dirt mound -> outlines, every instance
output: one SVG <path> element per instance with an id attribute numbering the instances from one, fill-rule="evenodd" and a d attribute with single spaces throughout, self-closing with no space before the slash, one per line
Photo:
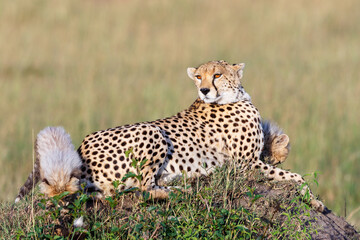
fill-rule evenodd
<path id="1" fill-rule="evenodd" d="M 272 183 L 255 180 L 249 180 L 246 184 L 254 189 L 254 195 L 261 195 L 262 197 L 258 203 L 255 202 L 256 206 L 252 208 L 263 218 L 270 218 L 285 221 L 284 213 L 286 209 L 293 211 L 301 205 L 301 201 L 289 202 L 283 200 L 288 199 L 295 199 L 297 194 L 296 185 L 288 182 L 278 183 Z M 312 209 L 309 210 L 310 215 L 302 215 L 300 220 L 304 221 L 304 225 L 316 226 L 316 232 L 311 234 L 312 239 L 334 239 L 338 240 L 345 239 L 360 239 L 360 235 L 353 226 L 348 223 L 344 218 L 336 216 L 332 211 L 328 209 L 323 213 L 318 212 Z M 249 201 L 252 198 L 242 198 L 237 200 L 243 205 L 246 206 L 250 204 Z M 302 214 L 306 211 L 305 210 L 298 211 Z"/>
<path id="2" fill-rule="evenodd" d="M 298 194 L 298 186 L 290 182 L 270 182 L 260 175 L 254 174 L 246 177 L 237 171 L 222 168 L 210 176 L 196 179 L 189 179 L 185 182 L 178 182 L 179 186 L 188 186 L 187 191 L 174 191 L 167 200 L 159 201 L 144 198 L 145 193 L 117 192 L 121 195 L 98 201 L 86 194 L 73 195 L 58 199 L 52 198 L 47 200 L 36 194 L 33 202 L 24 200 L 18 204 L 12 206 L 8 204 L 0 208 L 0 222 L 4 229 L 0 234 L 0 239 L 10 239 L 19 237 L 30 238 L 36 236 L 41 239 L 56 235 L 64 237 L 72 236 L 76 239 L 118 238 L 123 239 L 179 239 L 179 236 L 184 238 L 207 239 L 307 239 L 360 239 L 360 234 L 348 223 L 342 218 L 335 215 L 329 210 L 323 213 L 312 210 Z M 79 228 L 74 228 L 73 221 L 80 216 L 84 217 L 84 225 Z M 30 222 L 28 216 L 32 216 Z"/>

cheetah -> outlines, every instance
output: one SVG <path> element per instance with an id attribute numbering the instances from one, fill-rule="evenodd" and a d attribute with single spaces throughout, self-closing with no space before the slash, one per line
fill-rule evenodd
<path id="1" fill-rule="evenodd" d="M 40 192 L 47 196 L 51 197 L 59 194 L 65 191 L 72 193 L 76 192 L 79 188 L 78 180 L 81 173 L 80 168 L 82 163 L 72 144 L 69 134 L 61 127 L 47 127 L 38 134 L 35 146 L 36 159 L 33 170 L 28 177 L 25 183 L 20 189 L 19 193 L 15 200 L 15 203 L 19 202 L 24 196 L 30 192 L 37 183 L 41 180 L 40 187 Z M 289 139 L 275 123 L 268 121 L 262 121 L 262 127 L 264 129 L 265 143 L 262 158 L 274 165 L 283 162 L 287 158 L 289 151 L 288 145 Z"/>
<path id="2" fill-rule="evenodd" d="M 130 159 L 148 160 L 141 170 L 143 177 L 142 185 L 139 187 L 137 180 L 128 178 L 120 190 L 132 187 L 138 187 L 142 190 L 149 191 L 153 198 L 167 198 L 171 188 L 166 186 L 184 173 L 189 177 L 209 174 L 216 168 L 234 159 L 239 167 L 244 170 L 251 170 L 258 169 L 268 178 L 280 181 L 287 180 L 292 180 L 300 184 L 304 184 L 304 179 L 298 174 L 283 170 L 267 164 L 260 160 L 261 155 L 264 145 L 264 137 L 261 118 L 258 110 L 251 102 L 250 96 L 245 91 L 240 82 L 243 75 L 244 63 L 230 65 L 224 61 L 212 61 L 195 68 L 187 68 L 188 76 L 194 81 L 198 91 L 199 98 L 187 109 L 171 117 L 154 121 L 116 127 L 94 133 L 86 136 L 78 150 L 83 162 L 81 179 L 89 183 L 102 191 L 104 195 L 110 195 L 114 193 L 113 180 L 120 180 L 129 172 L 135 172 Z M 311 194 L 311 205 L 319 211 L 324 211 L 324 205 Z M 133 150 L 130 155 L 125 154 L 129 149 Z M 305 186 L 300 193 L 305 194 Z"/>
<path id="3" fill-rule="evenodd" d="M 75 150 L 69 134 L 61 127 L 48 127 L 39 132 L 36 139 L 35 146 L 36 161 L 35 159 L 34 169 L 30 174 L 25 183 L 21 188 L 18 195 L 15 200 L 15 204 L 28 193 L 29 193 L 35 184 L 40 181 L 40 192 L 50 197 L 57 195 L 65 191 L 73 193 L 79 190 L 79 180 L 81 173 L 81 169 L 82 163 L 79 156 Z"/>
<path id="4" fill-rule="evenodd" d="M 268 163 L 272 165 L 276 165 L 284 162 L 287 158 L 289 154 L 290 148 L 289 138 L 288 135 L 284 134 L 282 130 L 274 123 L 266 120 L 261 123 L 264 135 L 264 146 L 261 155 L 261 159 Z"/>
<path id="5" fill-rule="evenodd" d="M 264 134 L 262 125 L 267 126 L 261 119 L 259 112 L 242 86 L 240 81 L 243 75 L 244 63 L 230 65 L 224 61 L 212 61 L 195 68 L 187 68 L 188 76 L 194 81 L 197 88 L 199 98 L 188 108 L 171 117 L 152 121 L 116 127 L 96 132 L 86 136 L 78 150 L 82 163 L 81 172 L 81 181 L 86 183 L 89 188 L 95 187 L 105 196 L 115 193 L 113 184 L 114 180 L 121 180 L 127 173 L 136 171 L 131 164 L 131 159 L 147 160 L 140 170 L 143 177 L 141 187 L 136 179 L 127 178 L 119 190 L 137 187 L 150 193 L 152 197 L 160 199 L 167 198 L 171 188 L 167 185 L 184 174 L 188 177 L 192 177 L 211 174 L 215 168 L 235 159 L 238 167 L 245 171 L 258 169 L 269 179 L 281 181 L 292 180 L 301 185 L 305 182 L 299 174 L 289 172 L 265 163 L 260 159 L 264 144 Z M 317 200 L 310 192 L 311 200 L 310 204 L 319 211 L 323 211 L 325 207 L 323 203 Z M 281 137 L 278 142 L 288 146 L 288 139 L 281 134 L 276 137 Z M 264 147 L 272 150 L 273 137 L 267 138 L 272 143 Z M 287 156 L 288 151 L 281 151 L 279 155 Z M 305 194 L 307 187 L 303 187 L 300 194 Z M 274 160 L 280 162 L 285 159 Z M 266 135 L 272 131 L 266 131 Z M 262 157 L 266 157 L 266 151 Z"/>

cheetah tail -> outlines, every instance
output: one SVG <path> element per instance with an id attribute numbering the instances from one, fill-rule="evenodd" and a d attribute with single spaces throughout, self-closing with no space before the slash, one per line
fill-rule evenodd
<path id="1" fill-rule="evenodd" d="M 40 165 L 38 153 L 37 148 L 37 139 L 35 142 L 35 150 L 36 158 L 32 172 L 31 172 L 23 186 L 20 188 L 19 193 L 15 200 L 15 203 L 19 202 L 20 200 L 32 190 L 39 181 L 40 179 Z"/>
<path id="2" fill-rule="evenodd" d="M 267 120 L 263 120 L 261 124 L 262 124 L 262 128 L 264 133 L 264 147 L 261 158 L 266 162 L 275 165 L 284 162 L 287 158 L 289 154 L 290 148 L 289 137 L 285 134 L 284 134 L 282 130 L 278 125 L 273 122 Z"/>

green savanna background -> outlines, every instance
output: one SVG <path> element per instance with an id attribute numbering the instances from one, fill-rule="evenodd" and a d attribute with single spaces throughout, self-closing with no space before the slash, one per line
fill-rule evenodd
<path id="1" fill-rule="evenodd" d="M 212 60 L 224 59 L 232 63 L 246 62 L 243 85 L 264 118 L 276 121 L 290 137 L 292 146 L 291 154 L 282 167 L 304 175 L 318 172 L 319 186 L 313 185 L 314 192 L 319 195 L 327 206 L 359 228 L 360 224 L 360 13 L 360 2 L 355 0 L 345 0 L 337 2 L 327 0 L 290 2 L 285 0 L 267 1 L 195 1 L 191 0 L 175 1 L 163 0 L 141 1 L 84 0 L 80 1 L 13 0 L 0 2 L 0 201 L 12 201 L 33 167 L 33 139 L 39 131 L 48 125 L 62 125 L 71 134 L 75 147 L 80 144 L 84 136 L 94 131 L 121 125 L 170 116 L 187 107 L 195 100 L 197 93 L 193 82 L 187 77 L 186 68 Z"/>

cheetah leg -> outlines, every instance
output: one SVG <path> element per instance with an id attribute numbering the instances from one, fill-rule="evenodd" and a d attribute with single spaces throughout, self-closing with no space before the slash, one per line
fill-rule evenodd
<path id="1" fill-rule="evenodd" d="M 157 166 L 155 166 L 149 165 L 144 168 L 142 172 L 144 177 L 141 188 L 142 191 L 148 191 L 153 199 L 167 199 L 171 190 L 169 187 L 165 187 L 157 185 L 156 182 L 155 174 L 158 170 Z"/>
<path id="2" fill-rule="evenodd" d="M 148 191 L 153 199 L 164 199 L 168 198 L 170 192 L 177 187 L 165 186 L 160 186 L 164 183 L 160 180 L 164 177 L 162 176 L 167 176 L 168 174 L 163 175 L 165 167 L 168 162 L 167 155 L 172 155 L 174 147 L 173 146 L 165 131 L 155 126 L 151 126 L 154 132 L 161 134 L 162 137 L 158 138 L 155 142 L 152 143 L 153 149 L 155 148 L 158 154 L 151 156 L 143 156 L 140 158 L 150 159 L 141 170 L 142 175 L 143 177 L 140 188 L 143 191 Z M 165 156 L 164 158 L 160 156 Z"/>
<path id="3" fill-rule="evenodd" d="M 172 175 L 172 178 L 166 178 L 167 182 L 164 181 L 163 176 L 162 176 L 158 180 L 156 176 L 160 175 L 159 172 L 162 172 L 162 168 L 158 169 L 158 167 L 150 164 L 150 165 L 146 166 L 142 171 L 144 178 L 142 181 L 141 191 L 148 191 L 153 199 L 164 199 L 168 198 L 170 192 L 176 189 L 181 189 L 181 187 L 173 186 L 163 186 L 167 184 L 165 183 L 170 183 L 181 178 L 183 176 L 178 174 L 176 175 Z M 166 173 L 165 176 L 167 176 Z"/>
<path id="4" fill-rule="evenodd" d="M 151 185 L 153 186 L 146 188 L 149 190 L 147 190 L 150 194 L 150 196 L 154 199 L 166 199 L 169 197 L 169 193 L 175 190 L 177 190 L 183 192 L 183 193 L 188 192 L 188 193 L 191 192 L 191 189 L 187 191 L 178 186 L 167 186 Z"/>
<path id="5" fill-rule="evenodd" d="M 268 178 L 272 180 L 282 181 L 291 180 L 295 181 L 296 182 L 300 185 L 304 184 L 305 182 L 301 175 L 287 171 L 281 169 L 264 163 L 262 161 L 258 160 L 251 165 L 251 169 L 258 169 Z M 310 195 L 310 205 L 318 211 L 322 213 L 325 209 L 325 205 L 314 196 L 311 191 L 307 185 L 303 185 L 305 186 L 301 189 L 300 193 L 303 197 L 307 191 Z"/>
<path id="6" fill-rule="evenodd" d="M 182 174 L 172 173 L 170 174 L 162 174 L 162 175 L 158 181 L 157 180 L 158 185 L 163 186 L 169 186 L 169 184 L 176 182 L 174 181 L 179 181 L 182 177 L 183 176 Z"/>
<path id="7" fill-rule="evenodd" d="M 157 182 L 157 176 L 161 176 L 162 173 L 167 162 L 166 155 L 171 153 L 170 149 L 172 149 L 170 142 L 167 137 L 166 133 L 158 127 L 154 127 L 156 132 L 163 136 L 153 143 L 153 146 L 158 146 L 156 148 L 158 152 L 156 156 L 152 156 L 149 162 L 145 164 L 145 165 L 141 171 L 143 177 L 140 188 L 143 191 L 148 191 L 153 199 L 164 199 L 168 198 L 170 191 L 171 193 L 171 187 L 159 186 Z M 160 156 L 166 156 L 163 158 Z"/>
<path id="8" fill-rule="evenodd" d="M 157 186 L 153 186 L 151 190 L 149 190 L 150 196 L 154 199 L 167 199 L 169 196 L 169 194 L 171 190 L 169 188 L 165 187 Z"/>
<path id="9" fill-rule="evenodd" d="M 172 191 L 175 190 L 185 193 L 191 194 L 193 191 L 193 189 L 191 187 L 187 186 L 185 186 L 185 188 L 181 186 L 175 186 L 176 182 L 179 182 L 184 177 L 186 178 L 184 179 L 191 178 L 198 176 L 201 176 L 194 174 L 189 176 L 185 176 L 182 174 L 173 173 L 171 174 L 163 174 L 157 182 L 159 186 L 165 186 Z"/>

